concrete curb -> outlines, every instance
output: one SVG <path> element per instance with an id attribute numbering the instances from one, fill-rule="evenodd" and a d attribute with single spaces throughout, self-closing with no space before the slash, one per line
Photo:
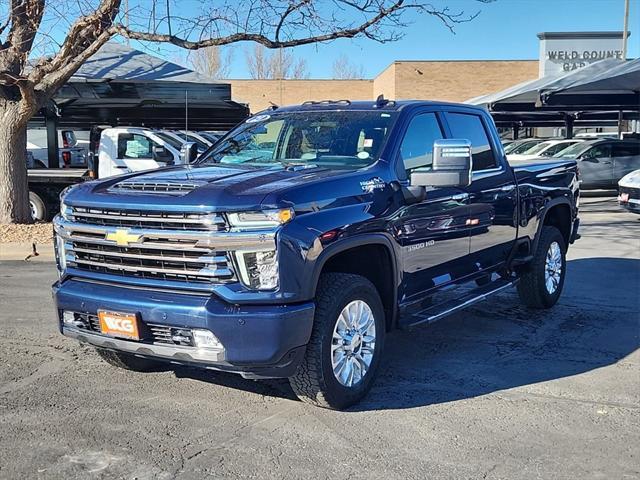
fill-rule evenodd
<path id="1" fill-rule="evenodd" d="M 31 242 L 11 242 L 9 243 L 0 243 L 0 261 L 7 261 L 24 260 L 36 262 L 47 262 L 54 261 L 55 257 L 54 254 L 53 243 L 49 242 L 48 243 L 36 244 L 36 251 L 39 255 L 28 257 L 33 254 L 33 246 Z"/>

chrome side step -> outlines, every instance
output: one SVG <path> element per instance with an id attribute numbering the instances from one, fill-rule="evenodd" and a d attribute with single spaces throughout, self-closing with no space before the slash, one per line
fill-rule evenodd
<path id="1" fill-rule="evenodd" d="M 476 288 L 460 298 L 431 306 L 426 309 L 412 314 L 407 317 L 405 321 L 400 320 L 399 327 L 405 329 L 419 325 L 432 323 L 443 318 L 468 307 L 485 300 L 490 297 L 507 289 L 513 287 L 518 283 L 518 278 L 509 280 L 499 279 L 481 287 Z"/>

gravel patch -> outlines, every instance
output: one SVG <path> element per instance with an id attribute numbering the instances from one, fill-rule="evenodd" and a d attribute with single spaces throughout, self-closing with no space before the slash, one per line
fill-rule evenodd
<path id="1" fill-rule="evenodd" d="M 0 243 L 21 243 L 26 242 L 31 243 L 42 244 L 51 243 L 53 238 L 53 228 L 51 223 L 37 223 L 35 224 L 24 225 L 16 224 L 0 224 Z"/>

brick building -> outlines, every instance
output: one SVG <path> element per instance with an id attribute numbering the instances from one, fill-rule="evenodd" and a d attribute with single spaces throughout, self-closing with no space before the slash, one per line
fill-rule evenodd
<path id="1" fill-rule="evenodd" d="M 471 98 L 501 90 L 521 82 L 538 78 L 538 60 L 491 60 L 489 61 L 395 61 L 373 79 L 343 80 L 227 80 L 232 86 L 232 96 L 235 101 L 248 104 L 252 113 L 261 110 L 272 104 L 283 105 L 300 103 L 309 100 L 335 99 L 372 100 L 381 94 L 390 99 L 426 99 L 462 102 Z"/>

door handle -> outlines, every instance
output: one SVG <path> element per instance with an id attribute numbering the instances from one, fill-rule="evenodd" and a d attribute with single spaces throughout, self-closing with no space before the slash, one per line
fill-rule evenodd
<path id="1" fill-rule="evenodd" d="M 459 194 L 456 194 L 451 197 L 452 200 L 465 200 L 469 198 L 469 194 L 467 193 L 463 193 Z"/>
<path id="2" fill-rule="evenodd" d="M 603 161 L 602 164 L 610 164 L 613 162 L 609 161 Z"/>
<path id="3" fill-rule="evenodd" d="M 508 192 L 513 190 L 515 189 L 515 185 L 505 185 L 500 188 L 500 191 L 504 192 Z"/>
<path id="4" fill-rule="evenodd" d="M 115 168 L 122 169 L 128 169 L 128 167 L 126 166 L 120 165 L 116 165 Z"/>

